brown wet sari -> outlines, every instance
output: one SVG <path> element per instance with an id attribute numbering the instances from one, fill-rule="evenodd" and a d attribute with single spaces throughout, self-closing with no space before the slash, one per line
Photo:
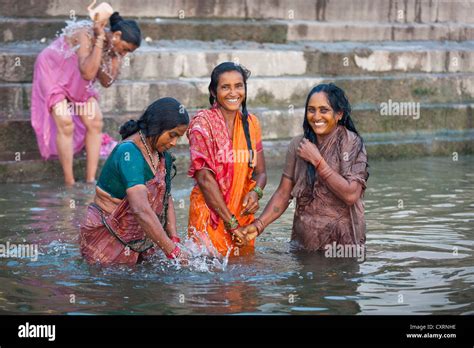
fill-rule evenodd
<path id="1" fill-rule="evenodd" d="M 310 187 L 307 176 L 307 162 L 297 156 L 297 148 L 304 136 L 297 136 L 291 142 L 288 149 L 285 168 L 282 175 L 293 181 L 294 185 L 291 195 L 296 199 L 296 205 L 291 240 L 296 246 L 310 251 L 319 250 L 324 250 L 325 246 L 334 243 L 344 245 L 365 245 L 365 228 L 364 205 L 362 197 L 366 187 L 366 181 L 368 177 L 367 166 L 367 154 L 360 137 L 343 126 L 338 126 L 336 130 L 325 139 L 318 146 L 320 153 L 330 167 L 350 182 L 355 181 L 362 185 L 362 195 L 353 206 L 349 206 L 331 191 L 324 180 L 318 177 L 317 172 L 314 186 Z"/>
<path id="2" fill-rule="evenodd" d="M 159 250 L 145 233 L 132 213 L 127 197 L 125 197 L 112 213 L 108 214 L 93 203 L 89 205 L 85 223 L 81 224 L 80 243 L 81 253 L 89 263 L 112 264 L 135 264 Z M 168 200 L 169 193 L 166 187 L 166 172 L 165 155 L 160 161 L 155 177 L 149 180 L 146 184 L 150 206 L 157 215 L 163 226 L 165 226 L 166 218 L 166 210 L 163 203 Z"/>

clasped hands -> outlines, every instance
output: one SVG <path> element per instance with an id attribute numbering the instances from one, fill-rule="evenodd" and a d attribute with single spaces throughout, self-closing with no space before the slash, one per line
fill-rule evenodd
<path id="1" fill-rule="evenodd" d="M 258 236 L 258 232 L 256 226 L 253 224 L 249 224 L 249 225 L 241 227 L 231 231 L 230 232 L 232 239 L 238 247 L 242 247 L 248 244 L 250 241 Z M 243 216 L 252 214 L 256 213 L 259 207 L 258 199 L 258 195 L 255 191 L 251 191 L 244 197 L 243 204 L 244 208 L 240 215 Z"/>
<path id="2" fill-rule="evenodd" d="M 257 227 L 254 223 L 252 223 L 246 226 L 240 227 L 230 232 L 232 237 L 232 239 L 238 247 L 243 247 L 247 245 L 254 239 L 259 235 Z"/>

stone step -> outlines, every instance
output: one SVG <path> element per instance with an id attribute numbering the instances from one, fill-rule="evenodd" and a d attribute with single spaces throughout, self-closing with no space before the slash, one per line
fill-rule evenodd
<path id="1" fill-rule="evenodd" d="M 362 43 L 352 42 L 337 43 L 317 42 L 282 44 L 262 44 L 247 42 L 230 43 L 222 42 L 184 41 L 159 41 L 152 44 L 146 44 L 136 52 L 126 57 L 123 63 L 120 78 L 129 80 L 170 79 L 184 77 L 209 77 L 214 67 L 224 61 L 233 61 L 242 64 L 251 70 L 253 77 L 297 75 L 358 75 L 370 73 L 385 74 L 396 72 L 474 72 L 474 41 L 456 42 L 423 41 L 419 42 L 389 42 L 385 43 L 373 42 Z M 0 45 L 0 82 L 31 82 L 36 56 L 48 45 L 35 42 Z"/>
<path id="2" fill-rule="evenodd" d="M 297 19 L 323 21 L 353 21 L 376 22 L 380 21 L 397 22 L 442 22 L 447 21 L 474 22 L 472 15 L 474 8 L 472 0 L 436 0 L 393 0 L 389 1 L 355 0 L 318 1 L 312 0 L 247 0 L 243 1 L 223 0 L 176 0 L 172 1 L 156 0 L 142 0 L 138 1 L 120 0 L 112 0 L 108 2 L 125 17 L 198 18 L 229 18 L 252 19 Z M 3 16 L 22 17 L 68 17 L 72 15 L 85 16 L 88 3 L 76 0 L 0 0 Z"/>
<path id="3" fill-rule="evenodd" d="M 382 115 L 379 105 L 354 106 L 352 114 L 353 120 L 358 130 L 363 137 L 370 137 L 374 134 L 387 134 L 396 133 L 417 134 L 425 132 L 433 132 L 441 130 L 459 131 L 474 128 L 474 103 L 471 104 L 443 104 L 421 105 L 418 115 L 395 116 L 397 115 Z M 25 159 L 40 159 L 35 134 L 28 119 L 29 115 L 25 113 L 24 118 L 1 122 L 0 127 L 0 153 L 4 159 L 14 160 L 18 158 Z M 260 119 L 263 140 L 274 140 L 291 138 L 302 133 L 302 125 L 304 117 L 304 108 L 288 109 L 272 109 L 258 108 L 250 110 Z M 118 140 L 120 139 L 118 130 L 123 123 L 130 119 L 137 119 L 140 115 L 136 113 L 124 113 L 120 114 L 104 114 L 104 131 Z M 185 136 L 180 139 L 179 144 L 184 145 L 188 144 Z M 191 116 L 195 114 L 196 110 L 188 110 Z"/>
<path id="4" fill-rule="evenodd" d="M 390 100 L 400 102 L 439 103 L 446 103 L 455 102 L 459 103 L 472 102 L 474 95 L 474 73 L 453 73 L 427 74 L 407 73 L 403 74 L 380 76 L 372 75 L 327 77 L 329 76 L 301 77 L 257 77 L 249 79 L 248 88 L 248 105 L 250 109 L 257 107 L 286 108 L 293 107 L 297 108 L 303 106 L 307 95 L 311 88 L 321 83 L 333 82 L 345 90 L 350 100 L 353 105 L 368 103 L 379 104 Z M 153 101 L 160 97 L 171 96 L 177 98 L 187 108 L 208 108 L 208 90 L 209 78 L 183 78 L 175 80 L 161 80 L 139 81 L 119 80 L 109 88 L 100 88 L 100 103 L 102 112 L 141 112 Z M 31 90 L 31 83 L 0 83 L 0 98 L 3 102 L 0 106 L 0 119 L 13 119 L 30 108 Z"/>
<path id="5" fill-rule="evenodd" d="M 442 131 L 411 134 L 397 133 L 368 136 L 363 137 L 367 149 L 369 160 L 378 159 L 391 159 L 401 157 L 432 156 L 436 155 L 453 157 L 454 153 L 458 155 L 474 154 L 474 129 L 462 131 Z M 56 180 L 60 184 L 63 178 L 61 168 L 58 160 L 45 161 L 37 159 L 6 160 L 0 157 L 0 183 L 20 183 Z M 266 163 L 268 167 L 283 167 L 289 140 L 279 140 L 277 141 L 264 141 Z M 185 174 L 189 165 L 189 151 L 185 145 L 172 150 L 177 159 L 176 165 L 179 174 Z M 77 180 L 83 180 L 85 171 L 85 159 L 83 154 L 74 159 L 74 172 Z M 100 169 L 105 161 L 100 160 Z"/>
<path id="6" fill-rule="evenodd" d="M 138 21 L 144 37 L 148 40 L 191 40 L 212 41 L 217 40 L 283 43 L 297 41 L 377 41 L 447 40 L 460 41 L 474 40 L 474 23 L 449 22 L 429 23 L 395 23 L 383 22 L 379 23 L 361 22 L 324 22 L 297 20 L 241 20 L 227 19 L 223 20 L 215 19 L 162 19 L 158 20 L 142 19 Z M 0 22 L 0 42 L 9 42 L 53 39 L 67 25 L 63 19 L 49 19 L 1 17 Z"/>

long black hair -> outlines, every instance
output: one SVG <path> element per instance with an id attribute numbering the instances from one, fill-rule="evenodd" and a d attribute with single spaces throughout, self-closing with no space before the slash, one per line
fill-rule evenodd
<path id="1" fill-rule="evenodd" d="M 175 99 L 170 97 L 166 97 L 157 100 L 148 106 L 146 110 L 138 120 L 130 120 L 124 123 L 120 128 L 120 132 L 122 140 L 132 135 L 141 130 L 145 137 L 152 137 L 152 144 L 156 144 L 157 139 L 164 132 L 175 128 L 181 125 L 189 125 L 189 116 L 187 111 L 181 103 Z M 169 152 L 165 151 L 161 156 L 165 157 L 166 173 L 165 179 L 166 187 L 164 201 L 164 208 L 160 218 L 163 227 L 165 227 L 167 222 L 168 200 L 171 190 L 171 181 L 176 174 L 176 167 L 174 164 L 175 159 Z"/>
<path id="2" fill-rule="evenodd" d="M 122 18 L 118 12 L 114 12 L 111 16 L 109 20 L 110 26 L 112 32 L 121 31 L 121 39 L 138 47 L 140 46 L 142 37 L 140 29 L 136 21 L 132 20 L 126 20 Z"/>
<path id="3" fill-rule="evenodd" d="M 226 72 L 235 71 L 239 72 L 242 76 L 244 84 L 245 90 L 245 97 L 242 103 L 242 119 L 243 127 L 248 149 L 249 153 L 252 154 L 252 147 L 249 128 L 248 117 L 248 112 L 246 104 L 247 98 L 247 81 L 251 74 L 251 72 L 247 69 L 241 65 L 233 62 L 223 62 L 214 68 L 211 74 L 211 80 L 208 89 L 210 94 L 209 97 L 209 101 L 212 106 L 216 100 L 217 92 L 217 88 L 219 80 L 220 75 Z M 252 155 L 249 155 L 249 167 L 253 167 Z"/>
<path id="4" fill-rule="evenodd" d="M 120 128 L 120 133 L 123 140 L 141 130 L 145 137 L 152 137 L 152 143 L 155 144 L 158 137 L 165 131 L 173 129 L 181 125 L 189 125 L 189 116 L 187 111 L 181 103 L 175 99 L 170 97 L 166 97 L 157 100 L 150 104 L 138 120 L 130 120 L 124 123 Z"/>
<path id="5" fill-rule="evenodd" d="M 342 112 L 343 116 L 338 122 L 338 125 L 342 125 L 359 136 L 360 136 L 351 118 L 351 106 L 345 93 L 342 89 L 331 83 L 327 84 L 320 84 L 312 88 L 307 97 L 305 107 L 304 121 L 303 123 L 304 137 L 309 140 L 317 146 L 317 136 L 307 119 L 308 105 L 311 98 L 315 93 L 322 92 L 326 94 L 329 103 L 334 112 L 337 113 Z M 307 170 L 307 178 L 312 188 L 316 180 L 316 171 L 314 166 L 308 163 Z M 361 150 L 363 145 L 363 141 L 361 137 L 362 142 L 361 143 Z"/>

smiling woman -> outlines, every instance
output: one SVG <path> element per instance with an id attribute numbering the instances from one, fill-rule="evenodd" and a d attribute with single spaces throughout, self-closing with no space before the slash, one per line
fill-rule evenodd
<path id="1" fill-rule="evenodd" d="M 253 250 L 253 243 L 243 250 L 235 246 L 232 231 L 240 226 L 251 223 L 259 206 L 258 201 L 262 196 L 266 181 L 266 174 L 260 127 L 257 117 L 248 113 L 246 105 L 247 89 L 247 82 L 250 72 L 241 66 L 231 62 L 224 62 L 213 69 L 209 88 L 211 109 L 199 111 L 193 119 L 188 132 L 191 162 L 188 175 L 195 179 L 196 184 L 191 192 L 189 216 L 189 234 L 197 240 L 210 240 L 214 248 L 224 255 L 230 252 L 234 257 Z"/>
<path id="2" fill-rule="evenodd" d="M 120 130 L 123 141 L 115 147 L 103 167 L 96 189 L 94 203 L 89 205 L 85 223 L 81 227 L 81 252 L 88 262 L 106 264 L 117 263 L 134 264 L 154 253 L 157 246 L 163 250 L 168 258 L 185 259 L 177 244 L 180 240 L 177 234 L 174 206 L 170 191 L 174 168 L 172 156 L 166 151 L 176 145 L 178 138 L 186 133 L 189 122 L 188 113 L 179 102 L 172 98 L 163 98 L 152 103 L 138 121 L 130 120 L 123 125 Z"/>
<path id="3" fill-rule="evenodd" d="M 364 205 L 362 199 L 368 177 L 367 166 L 367 155 L 362 139 L 355 128 L 350 116 L 351 107 L 343 90 L 332 84 L 322 84 L 313 88 L 308 96 L 305 108 L 305 116 L 303 124 L 304 135 L 294 138 L 290 143 L 286 159 L 286 165 L 278 188 L 265 208 L 263 214 L 253 223 L 234 232 L 245 243 L 251 241 L 263 232 L 264 228 L 283 214 L 292 198 L 296 198 L 296 207 L 291 238 L 294 246 L 308 250 L 327 250 L 338 245 L 350 245 L 363 248 L 365 241 L 365 230 Z M 346 258 L 354 255 L 345 255 Z"/>

